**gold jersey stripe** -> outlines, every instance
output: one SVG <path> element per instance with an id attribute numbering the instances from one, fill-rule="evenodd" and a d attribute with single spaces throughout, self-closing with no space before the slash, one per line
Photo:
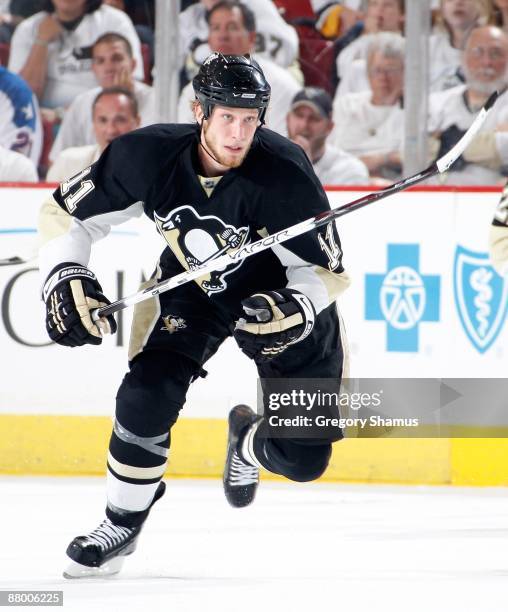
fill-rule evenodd
<path id="1" fill-rule="evenodd" d="M 143 479 L 151 479 L 161 477 L 165 474 L 167 461 L 166 461 L 160 466 L 145 468 L 147 467 L 136 467 L 127 465 L 119 462 L 108 451 L 108 462 L 110 466 L 117 474 L 128 478 Z"/>

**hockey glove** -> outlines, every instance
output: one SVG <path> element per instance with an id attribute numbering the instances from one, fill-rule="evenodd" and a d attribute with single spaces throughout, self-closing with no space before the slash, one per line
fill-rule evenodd
<path id="1" fill-rule="evenodd" d="M 237 322 L 234 332 L 234 336 L 242 351 L 257 363 L 265 362 L 279 355 L 291 345 L 300 341 L 309 335 L 314 326 L 315 314 L 314 308 L 309 298 L 297 291 L 289 289 L 283 289 L 276 291 L 268 291 L 256 294 L 242 301 L 242 306 L 246 316 Z"/>
<path id="2" fill-rule="evenodd" d="M 46 328 L 51 340 L 61 345 L 73 347 L 89 344 L 99 345 L 102 341 L 102 334 L 109 333 L 115 333 L 117 328 L 115 320 L 111 315 L 95 323 L 91 320 L 90 311 L 110 303 L 102 293 L 102 289 L 95 276 L 92 272 L 82 265 L 66 262 L 55 267 L 48 277 L 43 289 L 43 296 L 46 306 Z"/>
<path id="3" fill-rule="evenodd" d="M 440 147 L 436 159 L 440 158 L 448 152 L 460 139 L 464 135 L 465 131 L 460 129 L 454 124 L 441 133 L 440 138 Z M 467 162 L 462 155 L 454 162 L 453 169 L 457 171 L 463 170 L 467 164 Z"/>

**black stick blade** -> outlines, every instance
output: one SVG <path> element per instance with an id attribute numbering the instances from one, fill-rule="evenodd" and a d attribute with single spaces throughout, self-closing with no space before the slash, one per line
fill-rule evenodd
<path id="1" fill-rule="evenodd" d="M 495 103 L 499 96 L 498 92 L 494 91 L 489 97 L 484 106 L 485 110 L 490 110 Z"/>

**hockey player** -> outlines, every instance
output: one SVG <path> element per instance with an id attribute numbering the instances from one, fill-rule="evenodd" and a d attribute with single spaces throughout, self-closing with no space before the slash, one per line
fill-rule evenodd
<path id="1" fill-rule="evenodd" d="M 490 230 L 489 241 L 489 248 L 490 258 L 493 265 L 500 274 L 504 275 L 508 273 L 508 182 L 504 187 L 502 195 L 496 209 Z"/>
<path id="2" fill-rule="evenodd" d="M 44 244 L 39 257 L 45 280 L 43 293 L 47 308 L 47 329 L 52 340 L 66 346 L 101 343 L 101 332 L 91 319 L 90 310 L 108 302 L 96 277 L 87 267 L 92 242 L 106 234 L 110 226 L 144 213 L 150 217 L 167 243 L 149 285 L 270 234 L 329 209 L 327 198 L 302 149 L 263 126 L 271 90 L 258 64 L 249 56 L 210 55 L 194 80 L 196 124 L 150 126 L 115 139 L 96 163 L 60 186 L 41 210 L 40 226 Z M 202 365 L 215 353 L 225 338 L 233 334 L 242 350 L 255 361 L 261 378 L 341 378 L 343 358 L 340 323 L 334 299 L 349 284 L 343 269 L 339 238 L 333 223 L 254 256 L 136 305 L 129 350 L 129 369 L 117 393 L 116 415 L 108 453 L 106 519 L 90 534 L 73 539 L 66 552 L 72 560 L 67 577 L 117 573 L 125 556 L 132 552 L 151 507 L 165 493 L 162 479 L 166 466 L 172 426 L 176 421 L 190 383 L 203 373 Z M 267 435 L 266 421 L 244 405 L 231 410 L 224 487 L 228 502 L 235 507 L 247 506 L 254 498 L 260 467 L 298 482 L 318 479 L 327 467 L 333 442 L 343 437 L 338 428 L 328 439 L 279 438 Z M 101 321 L 103 331 L 116 331 L 113 316 Z"/>

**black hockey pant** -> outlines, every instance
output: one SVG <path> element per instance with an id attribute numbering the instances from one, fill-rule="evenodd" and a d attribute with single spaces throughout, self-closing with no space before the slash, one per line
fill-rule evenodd
<path id="1" fill-rule="evenodd" d="M 158 347 L 154 348 L 145 347 L 134 359 L 118 390 L 115 422 L 109 446 L 108 463 L 108 516 L 117 523 L 131 525 L 142 522 L 160 480 L 165 472 L 172 428 L 186 399 L 187 388 L 201 371 L 201 364 L 185 355 Z M 313 332 L 306 340 L 289 349 L 279 357 L 258 368 L 261 378 L 340 378 L 342 373 L 342 355 L 338 319 L 335 310 L 319 317 Z M 327 467 L 331 453 L 331 443 L 341 438 L 339 431 L 335 438 L 314 440 L 277 438 L 258 435 L 254 436 L 254 451 L 260 463 L 269 471 L 296 481 L 310 481 L 319 478 Z"/>

